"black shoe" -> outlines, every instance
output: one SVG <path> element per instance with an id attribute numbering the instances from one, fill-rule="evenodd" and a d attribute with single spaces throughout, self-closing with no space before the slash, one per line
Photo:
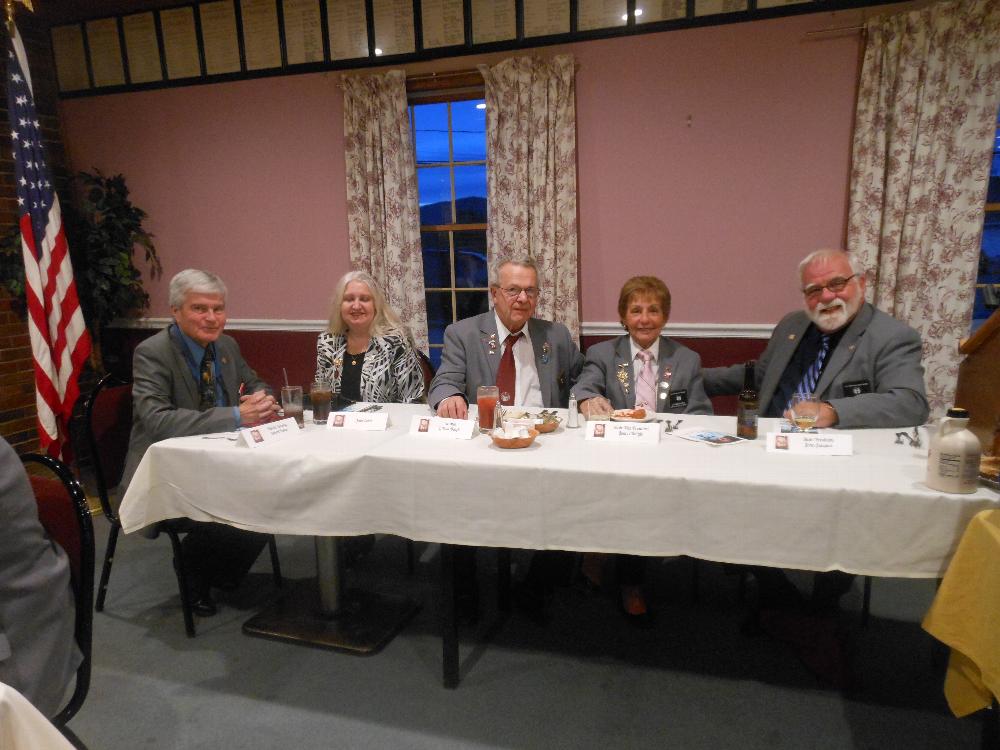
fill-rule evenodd
<path id="1" fill-rule="evenodd" d="M 192 612 L 200 617 L 210 617 L 216 615 L 218 610 L 216 604 L 210 594 L 206 593 L 192 598 L 191 605 Z"/>

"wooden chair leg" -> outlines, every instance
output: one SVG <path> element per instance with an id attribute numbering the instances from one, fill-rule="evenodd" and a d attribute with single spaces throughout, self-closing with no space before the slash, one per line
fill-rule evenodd
<path id="1" fill-rule="evenodd" d="M 283 579 L 276 544 L 276 540 L 274 535 L 268 535 L 268 545 L 273 571 L 273 575 L 276 587 L 281 588 L 283 585 Z"/>
<path id="2" fill-rule="evenodd" d="M 120 526 L 120 522 L 112 521 L 111 528 L 103 563 L 96 600 L 95 610 L 99 612 L 103 611 L 111 569 L 113 562 Z"/>

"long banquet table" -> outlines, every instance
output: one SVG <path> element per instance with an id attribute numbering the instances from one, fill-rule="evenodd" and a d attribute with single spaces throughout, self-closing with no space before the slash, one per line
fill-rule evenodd
<path id="1" fill-rule="evenodd" d="M 295 438 L 253 451 L 216 435 L 176 438 L 152 445 L 140 465 L 121 506 L 121 520 L 126 533 L 167 518 L 184 517 L 277 534 L 335 536 L 386 533 L 422 541 L 476 546 L 628 553 L 656 556 L 686 555 L 707 560 L 894 577 L 941 577 L 969 520 L 979 511 L 1000 506 L 997 493 L 984 487 L 971 495 L 945 495 L 923 485 L 927 450 L 894 443 L 896 430 L 853 430 L 853 456 L 808 456 L 766 452 L 763 434 L 775 424 L 762 419 L 760 440 L 716 447 L 665 435 L 655 446 L 585 441 L 583 431 L 561 428 L 522 450 L 498 450 L 485 435 L 466 441 L 409 435 L 411 416 L 429 414 L 427 406 L 390 404 L 390 429 L 381 432 L 337 431 L 309 425 Z M 685 416 L 683 426 L 734 430 L 732 417 Z"/>

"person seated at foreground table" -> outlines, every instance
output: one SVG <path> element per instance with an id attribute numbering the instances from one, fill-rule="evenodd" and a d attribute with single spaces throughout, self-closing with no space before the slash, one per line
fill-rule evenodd
<path id="1" fill-rule="evenodd" d="M 331 305 L 328 331 L 320 334 L 317 343 L 316 379 L 331 382 L 334 392 L 349 400 L 382 403 L 410 403 L 422 400 L 424 388 L 423 374 L 419 359 L 398 316 L 388 303 L 375 280 L 364 271 L 350 271 L 338 280 Z"/>
<path id="2" fill-rule="evenodd" d="M 73 681 L 82 658 L 74 637 L 75 613 L 68 558 L 63 549 L 49 539 L 39 520 L 37 502 L 24 467 L 10 444 L 0 435 L 0 681 L 18 690 L 43 714 L 52 718 L 59 710 L 67 688 Z"/>
<path id="3" fill-rule="evenodd" d="M 929 413 L 921 362 L 921 338 L 915 330 L 864 301 L 866 274 L 856 258 L 841 250 L 823 249 L 807 255 L 798 266 L 804 309 L 788 314 L 778 323 L 755 370 L 762 417 L 790 417 L 789 404 L 795 392 L 812 391 L 823 403 L 816 427 L 879 428 L 914 426 L 925 422 Z M 815 574 L 811 599 L 806 602 L 780 569 L 752 568 L 758 583 L 761 627 L 786 630 L 787 618 L 775 618 L 774 610 L 807 609 L 809 614 L 829 618 L 837 614 L 840 599 L 850 587 L 854 576 L 838 571 Z M 742 387 L 744 368 L 740 363 L 729 367 L 707 368 L 703 370 L 708 396 L 737 394 Z M 815 622 L 803 627 L 815 629 Z"/>
<path id="4" fill-rule="evenodd" d="M 567 407 L 570 389 L 582 368 L 583 357 L 566 327 L 562 324 L 533 317 L 541 291 L 537 266 L 532 259 L 508 259 L 500 262 L 491 273 L 490 293 L 495 309 L 449 325 L 445 330 L 441 364 L 431 384 L 428 401 L 440 417 L 463 419 L 468 417 L 468 404 L 475 400 L 479 385 L 498 385 L 501 404 L 545 408 Z M 558 575 L 555 569 L 564 565 L 565 554 L 539 553 L 534 556 L 522 593 L 531 592 L 518 598 L 520 602 L 536 609 Z M 456 555 L 455 569 L 460 615 L 467 621 L 475 620 L 478 612 L 474 549 Z"/>
<path id="5" fill-rule="evenodd" d="M 649 412 L 713 414 L 712 406 L 704 388 L 699 355 L 661 334 L 670 314 L 671 298 L 669 290 L 663 281 L 654 276 L 636 276 L 627 280 L 621 289 L 618 302 L 618 315 L 627 334 L 589 347 L 581 375 L 572 390 L 579 402 L 581 411 L 588 419 L 608 415 L 614 409 L 644 408 Z M 649 617 L 643 589 L 646 564 L 645 557 L 630 555 L 615 555 L 622 610 L 635 625 L 649 624 Z M 586 555 L 583 574 L 595 585 L 600 585 L 599 572 L 603 556 Z M 657 387 L 659 382 L 669 382 L 669 390 L 663 403 L 657 402 Z"/>
<path id="6" fill-rule="evenodd" d="M 187 268 L 174 276 L 169 285 L 169 301 L 175 322 L 136 347 L 133 363 L 133 425 L 120 491 L 123 495 L 149 445 L 168 438 L 234 430 L 243 426 L 271 419 L 279 409 L 268 387 L 245 362 L 236 341 L 222 333 L 226 323 L 226 287 L 219 277 L 207 271 Z M 192 521 L 182 543 L 185 572 L 194 612 L 201 616 L 213 616 L 217 610 L 210 587 L 229 588 L 239 585 L 265 544 L 267 536 L 221 524 Z M 146 535 L 156 536 L 155 526 Z"/>

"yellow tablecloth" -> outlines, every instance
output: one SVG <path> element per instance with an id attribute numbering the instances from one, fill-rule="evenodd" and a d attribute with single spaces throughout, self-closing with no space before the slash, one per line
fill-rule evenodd
<path id="1" fill-rule="evenodd" d="M 1000 696 L 1000 510 L 981 511 L 972 519 L 963 535 L 933 603 L 923 622 L 923 628 L 952 649 L 944 685 L 945 696 L 953 713 L 960 717 L 989 706 L 995 696 Z"/>

